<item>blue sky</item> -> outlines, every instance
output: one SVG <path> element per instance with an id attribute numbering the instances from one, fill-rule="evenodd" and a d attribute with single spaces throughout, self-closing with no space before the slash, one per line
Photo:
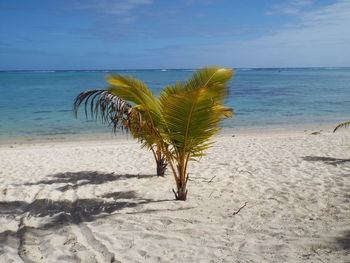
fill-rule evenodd
<path id="1" fill-rule="evenodd" d="M 230 67 L 301 67 L 320 66 L 331 67 L 350 66 L 350 0 L 171 0 L 54 0 L 50 1 L 28 0 L 0 0 L 0 70 L 37 69 L 139 69 L 162 68 L 195 68 L 213 64 Z"/>

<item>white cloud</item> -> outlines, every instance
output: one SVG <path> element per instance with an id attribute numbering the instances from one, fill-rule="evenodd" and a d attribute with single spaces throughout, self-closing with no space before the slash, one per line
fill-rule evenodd
<path id="1" fill-rule="evenodd" d="M 249 40 L 236 40 L 204 45 L 194 45 L 185 47 L 177 48 L 178 56 L 185 55 L 193 61 L 199 64 L 222 64 L 227 66 L 242 67 L 282 67 L 325 66 L 350 66 L 350 36 L 349 32 L 350 24 L 350 1 L 338 1 L 337 3 L 319 8 L 313 11 L 305 11 L 298 13 L 299 22 L 282 26 L 279 30 L 264 36 Z"/>
<path id="2" fill-rule="evenodd" d="M 131 10 L 136 8 L 141 5 L 147 5 L 152 4 L 153 0 L 92 0 L 90 1 L 86 1 L 77 5 L 76 6 L 77 9 L 83 9 L 96 11 L 104 14 L 115 15 L 127 16 L 130 15 Z"/>
<path id="3" fill-rule="evenodd" d="M 281 4 L 277 4 L 273 6 L 272 5 L 272 10 L 267 12 L 266 14 L 268 15 L 281 14 L 299 14 L 304 7 L 312 4 L 313 2 L 313 0 L 290 0 L 286 2 Z"/>
<path id="4" fill-rule="evenodd" d="M 278 65 L 305 66 L 350 66 L 350 36 L 349 32 L 350 24 L 350 1 L 338 1 L 337 3 L 320 8 L 314 11 L 302 12 L 298 15 L 299 19 L 299 23 L 283 28 L 274 34 L 245 42 L 243 45 L 252 51 L 257 50 L 252 54 L 256 54 L 257 59 L 261 58 L 262 61 L 268 61 Z M 244 43 L 237 43 L 241 45 Z"/>

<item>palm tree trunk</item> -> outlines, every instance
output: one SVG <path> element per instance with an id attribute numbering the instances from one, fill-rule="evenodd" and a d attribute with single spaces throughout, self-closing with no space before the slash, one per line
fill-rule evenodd
<path id="1" fill-rule="evenodd" d="M 157 150 L 156 155 L 157 174 L 157 176 L 164 176 L 166 170 L 168 165 L 166 157 L 162 153 L 160 150 Z"/>
<path id="2" fill-rule="evenodd" d="M 179 183 L 177 186 L 177 192 L 173 191 L 175 195 L 175 199 L 185 201 L 187 198 L 187 191 L 188 193 L 186 186 L 187 186 L 188 178 L 189 178 L 188 174 L 186 175 L 183 174 L 185 170 L 181 167 L 183 166 L 179 164 L 177 165 L 179 178 Z"/>
<path id="3" fill-rule="evenodd" d="M 181 186 L 177 189 L 177 191 L 176 193 L 173 189 L 173 191 L 175 195 L 175 199 L 177 200 L 186 201 L 187 197 L 187 192 L 188 192 L 186 188 L 186 184 L 185 184 Z"/>
<path id="4" fill-rule="evenodd" d="M 152 146 L 151 150 L 154 156 L 156 162 L 157 176 L 164 176 L 165 172 L 167 168 L 168 162 L 166 157 L 164 153 L 163 154 L 159 147 L 160 146 L 154 146 L 154 149 Z"/>

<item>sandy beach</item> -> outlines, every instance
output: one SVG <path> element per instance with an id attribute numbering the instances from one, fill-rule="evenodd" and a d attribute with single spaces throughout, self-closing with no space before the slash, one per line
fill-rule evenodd
<path id="1" fill-rule="evenodd" d="M 188 201 L 175 201 L 172 190 L 176 185 L 169 170 L 164 178 L 155 176 L 155 164 L 151 153 L 141 148 L 134 140 L 72 141 L 67 142 L 47 141 L 43 143 L 32 142 L 25 144 L 4 144 L 0 146 L 0 262 L 212 262 L 325 262 L 350 262 L 350 130 L 344 129 L 338 133 L 305 131 L 273 134 L 227 134 L 216 137 L 214 147 L 199 162 L 189 164 L 190 175 Z"/>

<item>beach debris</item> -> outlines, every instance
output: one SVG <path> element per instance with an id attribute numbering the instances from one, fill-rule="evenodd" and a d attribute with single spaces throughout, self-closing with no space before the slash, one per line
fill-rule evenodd
<path id="1" fill-rule="evenodd" d="M 211 183 L 212 182 L 215 177 L 216 179 L 216 175 L 214 176 L 209 180 L 205 180 L 201 182 L 204 182 Z"/>
<path id="2" fill-rule="evenodd" d="M 322 132 L 318 131 L 317 132 L 313 132 L 309 135 L 317 135 L 321 133 Z"/>
<path id="3" fill-rule="evenodd" d="M 213 191 L 212 191 L 208 197 L 208 198 L 212 198 L 211 197 L 215 190 Z"/>
<path id="4" fill-rule="evenodd" d="M 333 131 L 333 133 L 340 128 L 345 128 L 349 126 L 350 126 L 350 121 L 346 122 L 345 122 L 337 125 Z"/>
<path id="5" fill-rule="evenodd" d="M 211 183 L 216 176 L 214 176 L 210 179 L 209 180 L 205 177 L 201 177 L 197 176 L 199 177 L 194 177 L 188 178 L 188 181 L 194 181 L 198 179 L 205 179 L 200 182 L 202 182 Z"/>
<path id="6" fill-rule="evenodd" d="M 243 206 L 242 206 L 236 211 L 234 211 L 232 215 L 236 215 L 246 206 L 248 202 L 245 202 Z"/>
<path id="7" fill-rule="evenodd" d="M 241 173 L 247 173 L 253 176 L 253 173 L 247 170 L 239 168 L 236 168 L 236 172 Z"/>
<path id="8" fill-rule="evenodd" d="M 324 130 L 321 130 L 313 132 L 309 135 L 317 135 L 322 133 L 323 131 L 324 133 Z"/>

